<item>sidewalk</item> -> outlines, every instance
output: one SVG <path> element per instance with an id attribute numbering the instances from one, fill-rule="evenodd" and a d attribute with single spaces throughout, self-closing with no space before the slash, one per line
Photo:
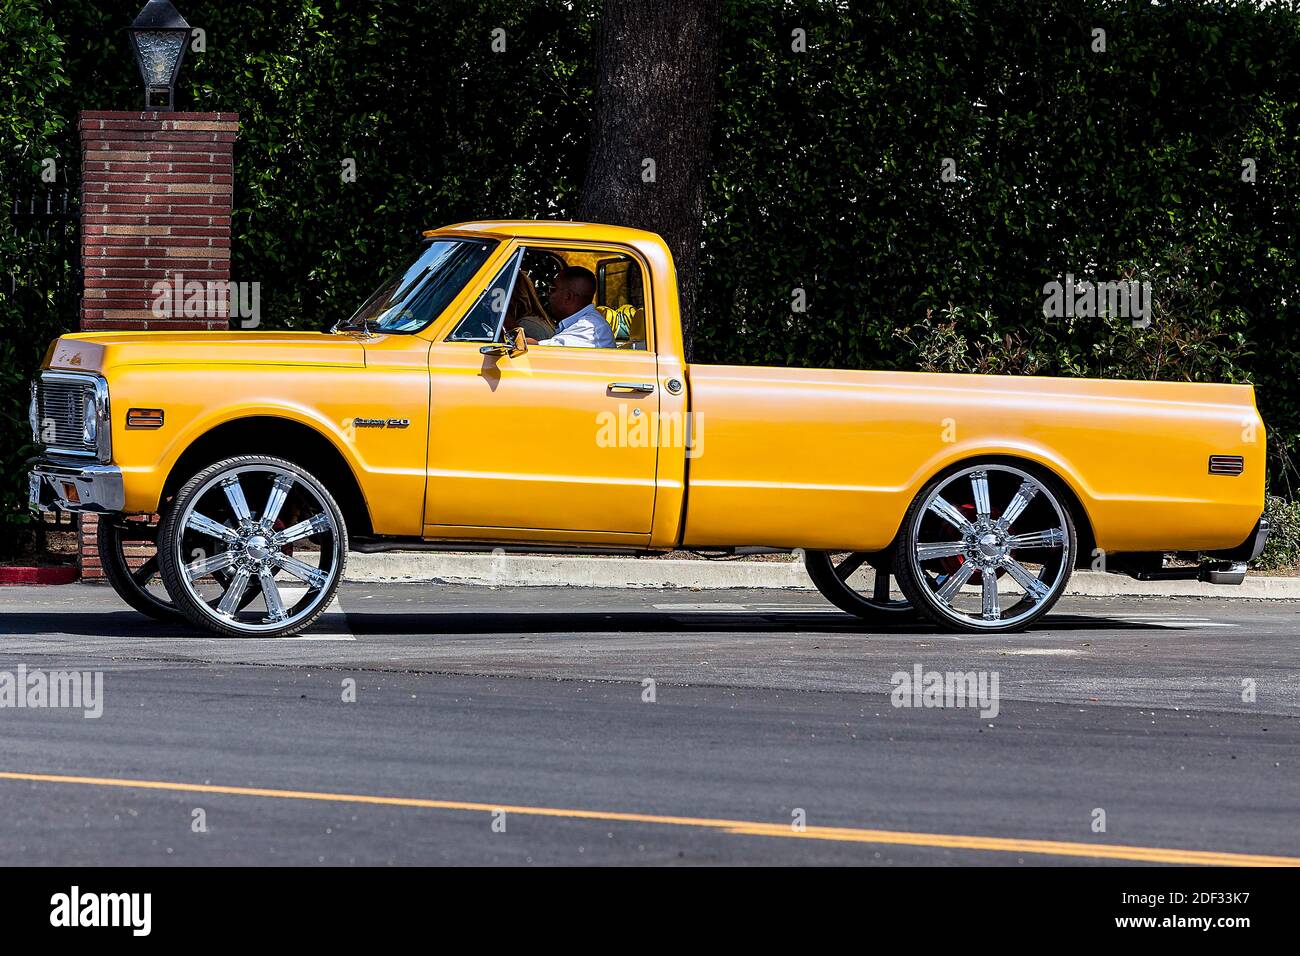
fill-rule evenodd
<path id="1" fill-rule="evenodd" d="M 582 556 L 534 556 L 478 553 L 390 552 L 375 554 L 352 553 L 348 558 L 346 580 L 357 582 L 423 581 L 483 585 L 538 586 L 564 585 L 594 588 L 773 589 L 814 590 L 800 561 L 700 560 Z M 1186 596 L 1224 598 L 1300 600 L 1300 577 L 1250 575 L 1241 586 L 1216 586 L 1193 581 L 1141 582 L 1123 575 L 1075 570 L 1065 594 L 1085 596 Z"/>

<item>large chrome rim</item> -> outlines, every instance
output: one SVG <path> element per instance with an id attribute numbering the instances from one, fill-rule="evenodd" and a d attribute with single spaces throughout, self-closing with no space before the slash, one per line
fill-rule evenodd
<path id="1" fill-rule="evenodd" d="M 274 465 L 250 465 L 215 475 L 202 485 L 179 516 L 172 544 L 178 551 L 181 583 L 205 614 L 227 626 L 251 633 L 282 630 L 311 615 L 328 595 L 341 563 L 341 534 L 336 518 L 316 488 L 301 476 Z M 258 511 L 250 502 L 266 502 Z"/>
<path id="2" fill-rule="evenodd" d="M 938 612 L 967 625 L 992 629 L 1011 627 L 1033 616 L 1062 588 L 1072 561 L 1069 527 L 1065 511 L 1045 483 L 1015 467 L 989 464 L 958 471 L 932 490 L 914 516 L 910 532 L 912 569 L 918 581 L 926 586 Z"/>

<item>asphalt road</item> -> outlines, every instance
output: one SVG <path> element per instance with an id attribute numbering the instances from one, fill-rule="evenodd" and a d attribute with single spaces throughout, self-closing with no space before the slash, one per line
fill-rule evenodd
<path id="1" fill-rule="evenodd" d="M 106 587 L 0 588 L 0 678 L 19 669 L 103 671 L 103 716 L 90 720 L 74 709 L 0 707 L 0 864 L 818 863 L 1024 865 L 1251 861 L 1247 856 L 1300 857 L 1300 604 L 1220 600 L 1066 599 L 1039 629 L 1013 636 L 952 636 L 918 625 L 873 632 L 804 592 L 615 591 L 349 584 L 322 626 L 302 638 L 273 641 L 222 640 L 154 624 L 123 606 Z M 892 674 L 921 671 L 974 671 L 999 680 L 996 717 L 970 707 L 894 707 L 890 697 Z"/>

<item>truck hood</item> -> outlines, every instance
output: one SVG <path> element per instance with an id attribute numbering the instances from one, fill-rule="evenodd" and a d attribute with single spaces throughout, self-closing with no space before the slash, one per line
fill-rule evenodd
<path id="1" fill-rule="evenodd" d="M 365 365 L 364 349 L 355 336 L 315 332 L 141 331 L 137 332 L 97 332 L 65 335 L 51 344 L 43 366 L 47 368 L 97 372 L 103 374 L 114 366 L 133 365 L 177 365 L 250 364 L 287 366 L 361 367 Z"/>

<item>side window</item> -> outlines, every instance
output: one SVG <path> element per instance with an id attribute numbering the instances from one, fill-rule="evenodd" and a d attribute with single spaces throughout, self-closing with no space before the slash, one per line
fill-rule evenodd
<path id="1" fill-rule="evenodd" d="M 627 255 L 601 259 L 597 265 L 597 303 L 615 331 L 616 348 L 645 350 L 647 346 L 646 312 L 642 271 L 638 262 Z"/>
<path id="2" fill-rule="evenodd" d="M 514 290 L 519 267 L 523 253 L 522 249 L 514 254 L 480 296 L 473 306 L 448 337 L 447 341 L 482 342 L 496 342 L 500 337 L 501 327 Z"/>
<path id="3" fill-rule="evenodd" d="M 559 249 L 548 247 L 526 248 L 505 321 L 505 328 L 522 327 L 530 338 L 545 340 L 555 335 L 568 311 L 562 311 L 551 302 L 555 279 L 565 269 L 584 269 L 595 280 L 595 291 L 590 303 L 609 326 L 617 349 L 646 350 L 649 346 L 643 271 L 638 260 L 615 250 Z M 571 310 L 575 304 L 571 300 L 565 303 Z"/>

